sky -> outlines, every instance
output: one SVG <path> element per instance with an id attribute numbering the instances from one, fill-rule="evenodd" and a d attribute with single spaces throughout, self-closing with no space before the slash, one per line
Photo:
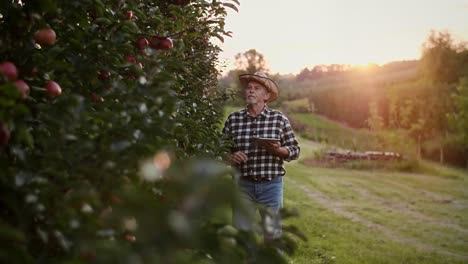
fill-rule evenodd
<path id="1" fill-rule="evenodd" d="M 234 67 L 235 55 L 253 48 L 264 55 L 270 68 L 270 73 L 296 74 L 306 67 L 322 64 L 339 64 L 364 65 L 369 63 L 384 64 L 392 61 L 417 59 L 421 56 L 422 45 L 427 39 L 431 30 L 441 31 L 446 29 L 457 41 L 468 41 L 468 0 L 240 0 L 239 13 L 230 10 L 226 20 L 225 29 L 233 32 L 233 38 L 227 38 L 220 45 L 223 50 L 219 56 L 225 72 Z"/>

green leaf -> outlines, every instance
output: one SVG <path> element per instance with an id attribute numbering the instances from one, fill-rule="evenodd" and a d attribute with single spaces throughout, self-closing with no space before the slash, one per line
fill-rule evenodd
<path id="1" fill-rule="evenodd" d="M 138 32 L 139 28 L 138 27 L 135 23 L 134 21 L 128 20 L 124 20 L 126 21 L 122 22 L 122 29 L 123 29 L 130 32 L 134 33 Z"/>
<path id="2" fill-rule="evenodd" d="M 133 13 L 134 12 L 137 17 L 138 15 L 139 20 L 143 20 L 143 21 L 147 19 L 147 18 L 146 14 L 141 11 L 142 10 L 137 9 L 133 9 Z"/>
<path id="3" fill-rule="evenodd" d="M 94 0 L 94 3 L 100 7 L 102 8 L 106 8 L 105 7 L 104 3 L 100 0 Z"/>
<path id="4" fill-rule="evenodd" d="M 94 20 L 94 21 L 96 24 L 103 25 L 107 26 L 112 25 L 112 21 L 109 19 L 105 17 L 100 17 Z"/>
<path id="5" fill-rule="evenodd" d="M 223 3 L 223 5 L 231 9 L 237 11 L 235 12 L 239 12 L 239 11 L 236 5 L 235 5 L 231 3 Z"/>
<path id="6" fill-rule="evenodd" d="M 224 43 L 224 39 L 221 35 L 217 34 L 215 34 L 215 37 L 219 39 L 222 43 Z"/>

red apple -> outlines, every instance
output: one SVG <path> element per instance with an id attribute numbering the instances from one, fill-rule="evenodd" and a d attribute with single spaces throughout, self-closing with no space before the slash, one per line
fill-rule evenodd
<path id="1" fill-rule="evenodd" d="M 10 133 L 6 127 L 0 121 L 0 146 L 4 146 L 8 144 L 10 137 Z"/>
<path id="2" fill-rule="evenodd" d="M 104 102 L 104 98 L 94 93 L 91 93 L 91 98 L 92 102 L 97 103 L 99 103 Z"/>
<path id="3" fill-rule="evenodd" d="M 145 38 L 139 38 L 136 42 L 135 44 L 137 48 L 137 49 L 141 51 L 145 49 L 149 44 L 148 40 Z"/>
<path id="4" fill-rule="evenodd" d="M 105 80 L 109 79 L 111 75 L 110 72 L 109 72 L 105 70 L 100 70 L 98 74 L 98 78 L 101 80 Z"/>
<path id="5" fill-rule="evenodd" d="M 134 242 L 136 241 L 136 237 L 134 235 L 126 234 L 124 238 L 126 238 L 124 239 L 130 242 Z"/>
<path id="6" fill-rule="evenodd" d="M 35 32 L 34 37 L 35 42 L 41 45 L 54 45 L 56 40 L 56 34 L 54 30 L 49 28 L 44 28 L 46 29 L 41 29 Z"/>
<path id="7" fill-rule="evenodd" d="M 47 91 L 46 94 L 49 98 L 52 98 L 61 94 L 62 91 L 61 88 L 56 82 L 52 81 L 48 81 L 45 85 L 44 87 L 45 87 Z"/>
<path id="8" fill-rule="evenodd" d="M 163 50 L 167 50 L 173 48 L 173 42 L 171 38 L 166 38 L 162 40 L 161 41 L 159 44 L 159 49 Z"/>
<path id="9" fill-rule="evenodd" d="M 129 55 L 126 56 L 126 59 L 128 62 L 136 64 L 137 62 L 136 58 L 135 57 L 135 56 L 129 54 Z"/>
<path id="10" fill-rule="evenodd" d="M 130 10 L 126 12 L 126 18 L 127 20 L 131 20 L 133 16 L 133 11 Z"/>
<path id="11" fill-rule="evenodd" d="M 18 71 L 16 67 L 12 62 L 7 61 L 1 64 L 0 65 L 0 73 L 2 73 L 8 80 L 13 81 L 17 79 L 18 75 Z"/>
<path id="12" fill-rule="evenodd" d="M 150 42 L 149 44 L 151 48 L 158 50 L 167 50 L 173 48 L 173 42 L 171 38 L 167 37 L 164 38 L 160 37 L 153 37 Z"/>
<path id="13" fill-rule="evenodd" d="M 28 84 L 22 80 L 16 80 L 14 84 L 16 85 L 19 91 L 21 98 L 25 98 L 29 95 L 30 91 L 30 88 Z"/>

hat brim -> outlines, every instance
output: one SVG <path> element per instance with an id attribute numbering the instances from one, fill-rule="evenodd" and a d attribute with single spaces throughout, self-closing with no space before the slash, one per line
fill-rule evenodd
<path id="1" fill-rule="evenodd" d="M 277 85 L 272 79 L 265 77 L 260 76 L 253 74 L 243 74 L 239 76 L 239 80 L 242 86 L 245 88 L 248 83 L 252 81 L 259 83 L 265 87 L 270 94 L 270 98 L 269 98 L 268 102 L 272 102 L 278 98 L 279 89 Z"/>

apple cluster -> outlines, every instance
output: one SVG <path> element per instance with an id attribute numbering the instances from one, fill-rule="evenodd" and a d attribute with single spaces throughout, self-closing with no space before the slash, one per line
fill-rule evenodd
<path id="1" fill-rule="evenodd" d="M 1 82 L 8 82 L 12 84 L 17 87 L 21 100 L 26 99 L 30 94 L 30 87 L 28 83 L 21 79 L 18 79 L 19 75 L 20 75 L 17 66 L 13 62 L 9 61 L 5 61 L 0 64 L 0 78 Z M 50 46 L 55 44 L 56 40 L 56 34 L 54 30 L 50 28 L 45 28 L 36 31 L 34 35 L 34 42 L 42 46 Z M 51 99 L 61 94 L 62 90 L 59 84 L 52 80 L 48 80 L 43 86 L 44 91 L 47 98 Z M 10 137 L 10 133 L 6 125 L 0 122 L 0 147 L 8 144 Z M 37 74 L 37 68 L 34 68 L 32 74 Z"/>
<path id="2" fill-rule="evenodd" d="M 145 48 L 149 46 L 151 48 L 155 50 L 168 50 L 172 48 L 173 48 L 173 40 L 169 37 L 161 37 L 155 36 L 150 39 L 150 41 L 149 42 L 147 38 L 139 38 L 135 43 L 136 48 L 140 51 L 144 51 Z"/>
<path id="3" fill-rule="evenodd" d="M 145 54 L 145 49 L 150 48 L 154 50 L 164 51 L 172 49 L 174 47 L 172 38 L 168 36 L 164 37 L 160 36 L 151 36 L 150 34 L 150 38 L 144 37 L 142 36 L 137 38 L 134 43 L 136 50 L 142 54 Z M 136 56 L 132 54 L 128 54 L 124 57 L 126 61 L 137 66 L 138 68 L 143 69 L 143 64 L 137 60 Z M 97 72 L 97 76 L 99 80 L 103 81 L 107 81 L 111 78 L 111 74 L 108 70 L 102 69 Z M 121 16 L 126 20 L 139 20 L 132 10 L 126 10 Z M 96 103 L 104 101 L 104 99 L 92 92 L 91 96 L 91 100 Z M 129 80 L 134 80 L 137 78 L 131 73 L 127 73 L 125 77 Z"/>

